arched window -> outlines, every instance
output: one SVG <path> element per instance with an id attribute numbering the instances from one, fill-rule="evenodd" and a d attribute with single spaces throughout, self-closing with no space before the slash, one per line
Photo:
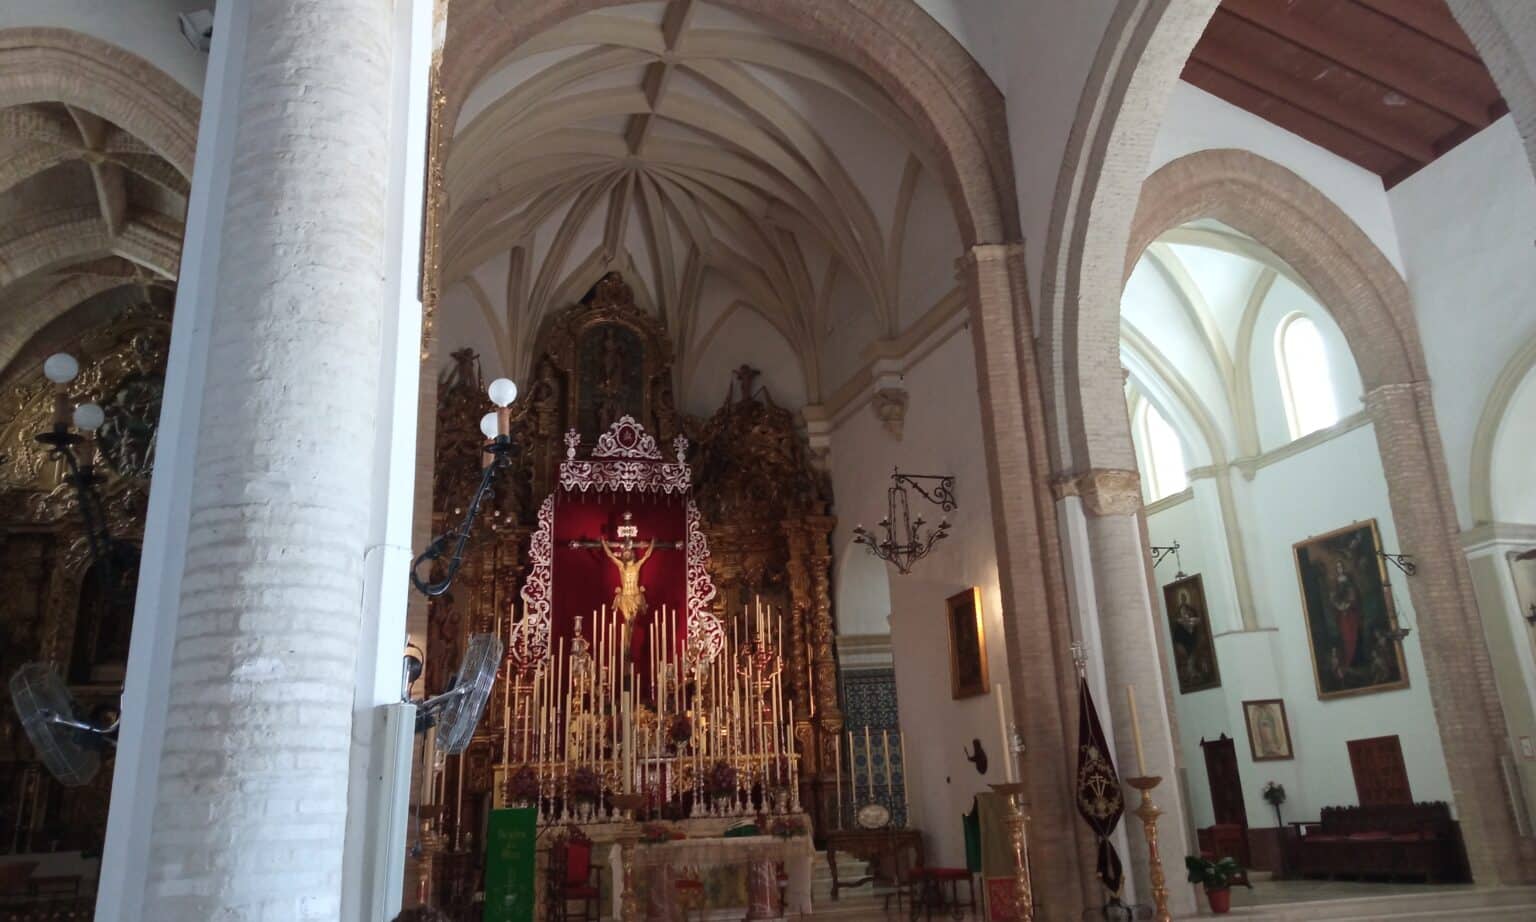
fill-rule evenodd
<path id="1" fill-rule="evenodd" d="M 1315 323 L 1304 315 L 1293 314 L 1280 324 L 1276 340 L 1277 363 L 1290 431 L 1293 439 L 1330 426 L 1338 421 L 1339 414 L 1324 341 Z"/>
<path id="2" fill-rule="evenodd" d="M 1147 469 L 1143 472 L 1146 478 L 1150 499 L 1154 501 L 1187 489 L 1188 480 L 1182 444 L 1178 434 L 1160 411 L 1147 401 L 1143 406 L 1141 417 L 1141 432 L 1144 458 Z"/>

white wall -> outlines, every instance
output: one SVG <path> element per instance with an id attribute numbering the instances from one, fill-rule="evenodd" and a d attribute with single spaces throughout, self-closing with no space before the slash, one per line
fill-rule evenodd
<path id="1" fill-rule="evenodd" d="M 1174 697 L 1196 826 L 1213 821 L 1200 738 L 1213 739 L 1224 732 L 1235 739 L 1250 826 L 1273 826 L 1274 814 L 1258 793 L 1266 781 L 1277 780 L 1287 788 L 1286 820 L 1316 818 L 1322 806 L 1357 803 L 1346 744 L 1351 739 L 1397 734 L 1400 738 L 1415 800 L 1451 800 L 1451 788 L 1429 695 L 1418 630 L 1403 643 L 1409 681 L 1408 689 L 1322 701 L 1318 698 L 1292 544 L 1364 519 L 1376 519 L 1386 551 L 1398 548 L 1373 428 L 1366 424 L 1260 469 L 1245 492 L 1253 514 L 1243 530 L 1261 630 L 1237 631 L 1225 534 L 1221 528 L 1213 480 L 1195 480 L 1192 499 L 1148 514 L 1148 532 L 1153 545 L 1179 542 L 1185 571 L 1203 574 L 1223 682 L 1221 688 Z M 1285 701 L 1296 757 L 1293 761 L 1252 762 L 1241 701 L 1279 697 Z M 1418 624 L 1403 574 L 1389 567 L 1399 621 L 1410 627 Z M 1159 583 L 1171 582 L 1172 567 L 1166 562 L 1157 572 Z"/>
<path id="2" fill-rule="evenodd" d="M 1406 275 L 1429 368 L 1436 413 L 1463 528 L 1473 525 L 1469 502 L 1473 436 L 1495 378 L 1518 349 L 1536 336 L 1536 251 L 1536 182 L 1512 119 L 1508 115 L 1391 190 L 1390 199 L 1407 263 Z M 1536 442 L 1523 435 L 1514 453 L 1536 457 Z M 1478 322 L 1467 322 L 1474 311 Z"/>
<path id="3" fill-rule="evenodd" d="M 1325 194 L 1356 223 L 1399 270 L 1403 264 L 1392 209 L 1379 177 L 1267 121 L 1234 106 L 1185 82 L 1179 81 L 1171 98 L 1166 116 L 1153 147 L 1148 174 L 1175 159 L 1200 150 L 1232 148 L 1245 149 L 1287 168 Z"/>
<path id="4" fill-rule="evenodd" d="M 838 526 L 832 546 L 847 553 L 865 554 L 851 545 L 852 528 L 861 523 L 870 528 L 886 514 L 886 493 L 892 464 L 907 472 L 955 474 L 959 509 L 949 515 L 953 534 L 905 576 L 888 567 L 892 638 L 901 725 L 907 733 L 908 785 L 914 823 L 927 833 L 929 862 L 955 866 L 965 859 L 960 817 L 971 808 L 972 796 L 1003 780 L 1007 762 L 995 694 L 956 701 L 951 699 L 949 649 L 944 602 L 947 597 L 974 585 L 981 587 L 990 679 L 1006 693 L 1007 670 L 1002 637 L 1003 623 L 970 330 L 960 327 L 905 373 L 911 399 L 906 420 L 906 438 L 898 442 L 888 435 L 867 405 L 852 406 L 836 423 L 832 438 L 831 468 Z M 980 776 L 962 754 L 978 738 L 990 756 L 989 774 Z M 859 571 L 839 561 L 836 598 L 845 599 L 842 583 Z M 847 626 L 838 610 L 840 633 L 858 633 L 867 630 L 861 619 Z M 928 521 L 937 522 L 940 512 L 913 496 Z"/>

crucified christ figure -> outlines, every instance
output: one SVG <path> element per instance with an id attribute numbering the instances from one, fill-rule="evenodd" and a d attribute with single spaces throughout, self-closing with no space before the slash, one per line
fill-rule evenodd
<path id="1" fill-rule="evenodd" d="M 623 619 L 627 635 L 629 623 L 647 611 L 645 588 L 640 583 L 640 572 L 655 550 L 656 542 L 651 538 L 643 555 L 636 560 L 633 540 L 626 541 L 619 546 L 619 551 L 616 555 L 612 546 L 603 538 L 599 542 L 607 557 L 617 566 L 621 583 L 614 589 L 613 608 Z"/>

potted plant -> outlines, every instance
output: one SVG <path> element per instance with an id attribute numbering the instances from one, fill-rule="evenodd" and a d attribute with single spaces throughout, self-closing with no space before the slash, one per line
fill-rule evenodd
<path id="1" fill-rule="evenodd" d="M 1264 785 L 1261 793 L 1264 800 L 1271 805 L 1275 812 L 1278 826 L 1283 827 L 1280 808 L 1287 798 L 1284 786 L 1272 780 Z"/>
<path id="2" fill-rule="evenodd" d="M 1233 880 L 1243 875 L 1243 869 L 1233 857 L 1226 857 L 1213 860 L 1200 856 L 1186 856 L 1186 863 L 1189 882 L 1204 886 L 1213 913 L 1224 914 L 1230 910 L 1230 888 Z M 1252 886 L 1244 882 L 1244 886 Z"/>

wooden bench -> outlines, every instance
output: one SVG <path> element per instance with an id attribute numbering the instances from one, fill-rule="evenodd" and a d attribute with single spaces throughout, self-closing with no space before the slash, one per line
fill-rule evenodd
<path id="1" fill-rule="evenodd" d="M 1470 876 L 1461 831 L 1444 801 L 1418 804 L 1325 807 L 1318 822 L 1291 823 L 1292 830 L 1287 834 L 1286 860 L 1288 873 L 1293 876 L 1374 878 L 1389 879 L 1416 878 L 1435 883 L 1470 881 Z"/>

